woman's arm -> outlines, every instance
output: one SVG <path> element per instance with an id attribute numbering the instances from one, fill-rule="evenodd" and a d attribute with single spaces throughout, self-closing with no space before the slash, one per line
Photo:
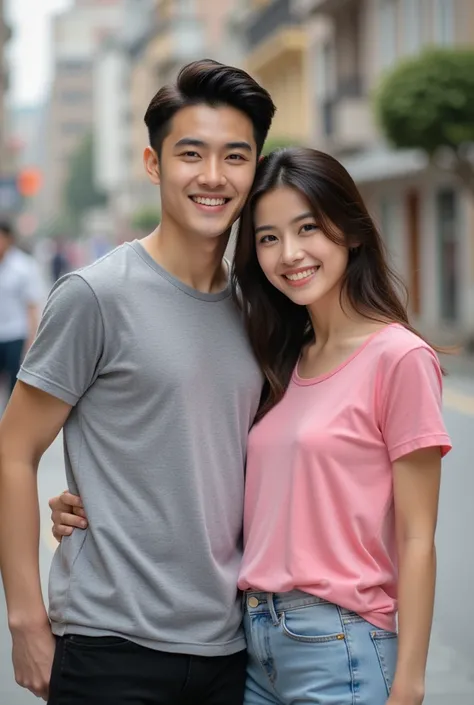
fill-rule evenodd
<path id="1" fill-rule="evenodd" d="M 399 573 L 398 592 L 399 614 L 399 641 L 397 666 L 391 695 L 387 705 L 419 705 L 423 702 L 425 686 L 425 673 L 433 614 L 436 572 L 435 534 L 437 519 L 441 469 L 441 452 L 438 446 L 415 451 L 393 462 L 395 516 Z"/>

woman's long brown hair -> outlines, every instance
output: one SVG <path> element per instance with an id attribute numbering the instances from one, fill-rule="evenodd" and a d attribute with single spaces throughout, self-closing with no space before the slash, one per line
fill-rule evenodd
<path id="1" fill-rule="evenodd" d="M 306 307 L 295 304 L 268 281 L 258 263 L 254 231 L 254 214 L 256 205 L 261 196 L 280 186 L 292 187 L 305 197 L 319 225 L 328 238 L 349 248 L 349 257 L 341 291 L 345 299 L 354 310 L 368 318 L 382 322 L 398 322 L 417 335 L 423 338 L 410 324 L 408 318 L 406 288 L 398 276 L 389 266 L 382 239 L 353 180 L 344 167 L 330 155 L 309 148 L 287 148 L 273 152 L 259 163 L 251 193 L 240 219 L 232 276 L 234 296 L 242 311 L 252 347 L 265 377 L 265 383 L 257 419 L 261 418 L 283 397 L 303 346 L 315 338 Z"/>

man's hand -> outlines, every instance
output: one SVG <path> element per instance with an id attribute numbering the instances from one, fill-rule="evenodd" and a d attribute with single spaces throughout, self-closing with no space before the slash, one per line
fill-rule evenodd
<path id="1" fill-rule="evenodd" d="M 16 682 L 21 686 L 31 691 L 34 695 L 48 701 L 49 687 L 55 650 L 55 640 L 48 621 L 39 626 L 26 626 L 19 628 L 12 628 L 13 652 L 13 663 Z"/>
<path id="2" fill-rule="evenodd" d="M 85 529 L 88 525 L 80 497 L 65 491 L 60 495 L 50 499 L 49 504 L 51 510 L 51 518 L 53 523 L 52 532 L 57 541 L 60 542 L 64 536 L 70 536 L 75 528 Z"/>

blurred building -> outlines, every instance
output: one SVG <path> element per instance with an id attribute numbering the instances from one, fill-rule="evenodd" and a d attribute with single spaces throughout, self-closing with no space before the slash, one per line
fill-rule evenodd
<path id="1" fill-rule="evenodd" d="M 297 14 L 293 0 L 246 0 L 245 8 L 241 13 L 241 30 L 246 46 L 245 68 L 270 92 L 277 106 L 277 110 L 269 139 L 278 142 L 309 143 L 312 133 L 312 104 L 308 87 L 311 81 L 310 76 L 309 34 L 302 16 Z"/>
<path id="2" fill-rule="evenodd" d="M 383 72 L 403 57 L 415 54 L 428 45 L 465 45 L 474 43 L 474 3 L 469 0 L 308 0 L 294 0 L 293 6 L 307 26 L 311 37 L 309 53 L 313 70 L 307 87 L 313 108 L 312 143 L 340 158 L 358 183 L 379 223 L 394 261 L 409 287 L 412 314 L 424 330 L 449 337 L 474 330 L 474 211 L 472 200 L 452 175 L 441 173 L 430 167 L 424 155 L 416 151 L 392 150 L 386 145 L 374 121 L 371 95 Z"/>
<path id="3" fill-rule="evenodd" d="M 4 9 L 4 0 L 0 0 L 0 175 L 8 174 L 8 168 L 7 161 L 8 157 L 7 150 L 7 132 L 6 128 L 7 120 L 5 100 L 8 87 L 8 69 L 6 61 L 5 52 L 7 43 L 11 35 L 11 31 L 5 20 Z"/>
<path id="4" fill-rule="evenodd" d="M 96 117 L 96 171 L 99 185 L 108 193 L 110 213 L 120 231 L 119 238 L 126 236 L 127 224 L 140 211 L 158 208 L 158 194 L 147 178 L 143 163 L 143 151 L 149 141 L 143 119 L 150 100 L 162 85 L 175 79 L 180 68 L 193 59 L 207 57 L 227 62 L 240 57 L 237 40 L 229 41 L 231 13 L 238 4 L 237 0 L 172 0 L 130 0 L 124 3 L 121 28 L 114 37 L 103 43 L 95 64 L 94 110 Z"/>
<path id="5" fill-rule="evenodd" d="M 58 215 L 62 208 L 63 192 L 68 173 L 70 160 L 87 134 L 92 131 L 94 118 L 93 97 L 93 74 L 94 58 L 100 44 L 108 36 L 117 32 L 120 25 L 122 4 L 123 0 L 77 0 L 70 9 L 59 14 L 54 18 L 52 27 L 53 77 L 48 104 L 47 129 L 48 152 L 45 167 L 45 184 L 42 196 L 45 210 L 43 217 L 53 217 Z"/>

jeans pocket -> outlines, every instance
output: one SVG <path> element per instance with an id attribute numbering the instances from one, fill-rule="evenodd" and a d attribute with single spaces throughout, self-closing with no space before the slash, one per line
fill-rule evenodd
<path id="1" fill-rule="evenodd" d="M 284 634 L 290 638 L 301 642 L 314 643 L 325 643 L 335 641 L 342 641 L 346 638 L 343 632 L 339 614 L 335 606 L 325 603 L 320 603 L 285 611 L 281 617 L 281 626 Z"/>
<path id="2" fill-rule="evenodd" d="M 382 630 L 377 630 L 370 633 L 373 644 L 374 645 L 387 690 L 387 695 L 390 695 L 391 688 L 393 683 L 397 659 L 398 639 L 396 633 Z"/>

